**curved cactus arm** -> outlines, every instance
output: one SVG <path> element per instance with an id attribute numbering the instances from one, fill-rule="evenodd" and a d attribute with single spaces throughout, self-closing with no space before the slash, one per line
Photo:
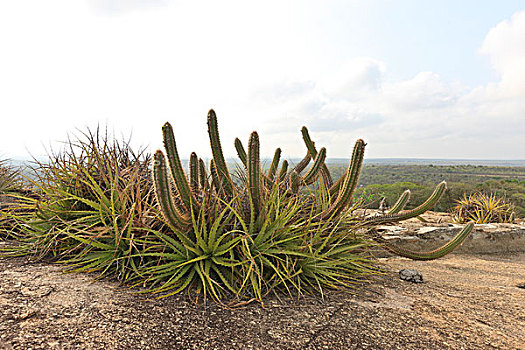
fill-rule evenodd
<path id="1" fill-rule="evenodd" d="M 473 230 L 474 226 L 474 222 L 469 222 L 456 236 L 444 245 L 434 250 L 425 252 L 416 252 L 409 250 L 393 246 L 382 237 L 376 237 L 375 240 L 380 243 L 383 248 L 397 255 L 411 259 L 416 260 L 432 260 L 440 258 L 450 253 L 460 246 Z"/>
<path id="2" fill-rule="evenodd" d="M 309 170 L 305 175 L 303 179 L 306 185 L 308 185 L 315 181 L 315 180 L 319 174 L 322 169 L 322 167 L 326 158 L 326 149 L 323 147 L 318 153 L 312 166 Z"/>
<path id="3" fill-rule="evenodd" d="M 363 225 L 367 226 L 370 225 L 378 225 L 386 223 L 393 222 L 401 221 L 416 217 L 420 215 L 433 208 L 439 200 L 447 188 L 445 180 L 437 185 L 433 193 L 428 197 L 426 201 L 414 209 L 402 211 L 396 214 L 389 214 L 373 217 L 368 218 L 364 221 Z"/>
<path id="4" fill-rule="evenodd" d="M 163 139 L 169 165 L 174 182 L 178 193 L 186 210 L 190 210 L 192 203 L 196 203 L 195 197 L 191 191 L 190 186 L 178 154 L 172 126 L 166 122 L 162 129 L 163 133 Z"/>
<path id="5" fill-rule="evenodd" d="M 402 209 L 403 210 L 409 200 L 411 193 L 409 189 L 407 189 L 407 190 L 403 192 L 396 202 L 388 212 L 387 214 L 391 214 L 390 215 L 399 213 Z"/>
<path id="6" fill-rule="evenodd" d="M 310 155 L 311 155 L 312 159 L 315 159 L 318 153 L 315 147 L 315 143 L 311 140 L 308 130 L 304 125 L 301 130 L 302 136 L 303 136 L 303 140 L 307 148 Z M 333 180 L 329 171 L 326 165 L 323 162 L 321 170 L 324 173 L 323 178 L 327 180 L 327 184 L 328 186 L 332 186 L 333 184 Z"/>
<path id="7" fill-rule="evenodd" d="M 206 171 L 206 167 L 204 162 L 200 157 L 199 160 L 199 183 L 201 188 L 205 191 L 209 189 L 209 186 L 208 175 Z"/>
<path id="8" fill-rule="evenodd" d="M 357 185 L 362 166 L 366 144 L 362 139 L 358 139 L 355 144 L 351 161 L 347 170 L 344 175 L 344 179 L 337 197 L 331 206 L 321 214 L 321 218 L 325 219 L 339 214 L 344 208 L 348 206 L 352 199 L 353 194 Z"/>
<path id="9" fill-rule="evenodd" d="M 232 197 L 234 194 L 234 189 L 233 182 L 229 173 L 223 154 L 219 136 L 217 118 L 215 113 L 213 109 L 211 109 L 208 114 L 207 122 L 208 126 L 208 130 L 210 141 L 213 157 L 218 175 L 221 182 L 221 186 L 224 191 L 228 196 Z"/>
<path id="10" fill-rule="evenodd" d="M 170 190 L 170 184 L 166 161 L 163 152 L 159 150 L 154 154 L 152 171 L 154 191 L 162 214 L 169 225 L 171 226 L 172 230 L 176 230 L 185 231 L 189 226 L 191 221 L 189 215 L 186 213 L 184 214 L 180 212 L 177 206 Z"/>
<path id="11" fill-rule="evenodd" d="M 307 153 L 303 159 L 293 168 L 291 172 L 295 171 L 298 174 L 300 174 L 308 165 L 311 159 L 310 153 L 307 152 Z"/>
<path id="12" fill-rule="evenodd" d="M 245 167 L 247 166 L 247 155 L 242 143 L 239 138 L 236 138 L 234 144 L 239 158 Z"/>
<path id="13" fill-rule="evenodd" d="M 288 169 L 288 164 L 289 164 L 287 160 L 284 160 L 281 166 L 281 168 L 278 177 L 279 182 L 281 182 L 285 180 Z"/>
<path id="14" fill-rule="evenodd" d="M 198 158 L 195 152 L 192 152 L 190 156 L 189 165 L 189 169 L 190 187 L 191 191 L 195 196 L 198 192 L 199 188 L 199 163 Z"/>
<path id="15" fill-rule="evenodd" d="M 275 151 L 273 159 L 268 172 L 268 178 L 272 181 L 274 181 L 276 172 L 278 167 L 281 155 L 281 149 L 279 148 L 278 147 Z"/>
<path id="16" fill-rule="evenodd" d="M 250 136 L 248 147 L 248 155 L 247 170 L 248 174 L 247 179 L 248 191 L 252 208 L 251 211 L 253 213 L 252 222 L 255 222 L 256 216 L 257 218 L 262 207 L 262 194 L 263 196 L 262 179 L 260 165 L 260 147 L 258 134 L 254 131 Z"/>

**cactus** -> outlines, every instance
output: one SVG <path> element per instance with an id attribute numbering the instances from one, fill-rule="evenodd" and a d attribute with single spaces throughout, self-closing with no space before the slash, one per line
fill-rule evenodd
<path id="1" fill-rule="evenodd" d="M 277 168 L 279 164 L 281 153 L 281 149 L 279 148 L 277 148 L 274 154 L 274 156 L 268 172 L 268 178 L 273 181 L 274 181 Z"/>
<path id="2" fill-rule="evenodd" d="M 278 176 L 278 181 L 281 182 L 285 180 L 288 169 L 288 164 L 289 164 L 287 160 L 284 160 L 281 166 L 281 169 Z"/>
<path id="3" fill-rule="evenodd" d="M 234 186 L 225 161 L 223 154 L 218 131 L 218 126 L 216 114 L 213 110 L 210 110 L 208 114 L 208 131 L 211 145 L 212 153 L 221 187 L 229 198 L 233 197 L 234 193 Z"/>
<path id="4" fill-rule="evenodd" d="M 195 152 L 192 152 L 190 156 L 189 166 L 190 182 L 190 189 L 193 194 L 194 194 L 198 193 L 199 187 L 199 163 L 198 158 Z"/>
<path id="5" fill-rule="evenodd" d="M 246 168 L 247 165 L 247 155 L 242 143 L 239 138 L 236 138 L 234 143 L 238 156 L 242 163 Z"/>
<path id="6" fill-rule="evenodd" d="M 310 155 L 314 160 L 317 155 L 317 151 L 315 147 L 315 143 L 311 140 L 308 130 L 304 125 L 301 130 L 303 138 L 303 140 L 307 148 Z M 326 165 L 323 160 L 322 168 L 321 166 L 321 171 L 326 182 L 328 186 L 332 186 L 333 185 L 333 181 L 331 177 L 330 173 Z"/>
<path id="7" fill-rule="evenodd" d="M 191 190 L 180 160 L 176 146 L 174 135 L 172 127 L 168 122 L 163 127 L 164 144 L 166 151 L 170 169 L 177 191 L 181 199 L 185 209 L 185 211 L 190 211 L 191 205 L 196 203 L 195 198 Z"/>
<path id="8" fill-rule="evenodd" d="M 426 201 L 417 207 L 411 210 L 400 211 L 399 213 L 383 215 L 369 218 L 365 220 L 364 225 L 378 225 L 392 222 L 396 222 L 410 219 L 418 216 L 433 208 L 437 203 L 445 191 L 447 186 L 445 181 L 438 184 L 433 192 Z"/>
<path id="9" fill-rule="evenodd" d="M 346 215 L 351 205 L 362 167 L 366 143 L 360 139 L 356 141 L 348 168 L 340 179 L 334 184 L 326 163 L 326 150 L 323 146 L 318 152 L 305 126 L 301 130 L 307 152 L 303 159 L 290 171 L 288 160 L 283 160 L 278 172 L 282 149 L 276 148 L 270 167 L 266 173 L 261 170 L 259 135 L 254 131 L 250 136 L 247 153 L 238 137 L 233 144 L 245 170 L 244 183 L 246 188 L 236 187 L 228 170 L 221 147 L 216 114 L 212 109 L 208 114 L 208 131 L 212 153 L 209 169 L 211 176 L 210 184 L 204 162 L 193 152 L 190 157 L 189 172 L 189 182 L 178 155 L 172 127 L 168 122 L 163 127 L 164 142 L 168 163 L 160 150 L 156 152 L 154 158 L 153 175 L 155 192 L 160 209 L 167 222 L 173 230 L 186 231 L 191 230 L 191 219 L 203 203 L 205 197 L 216 196 L 221 200 L 212 200 L 207 202 L 224 203 L 222 207 L 233 210 L 236 215 L 244 215 L 243 220 L 248 220 L 250 234 L 255 234 L 261 228 L 257 225 L 265 220 L 267 203 L 270 196 L 275 196 L 277 191 L 285 198 L 293 198 L 300 205 L 304 206 L 303 213 L 313 210 L 318 214 L 308 216 L 312 222 L 337 221 Z M 425 202 L 412 210 L 403 210 L 410 196 L 410 191 L 405 191 L 386 215 L 361 218 L 358 226 L 367 227 L 404 220 L 417 217 L 433 207 L 443 194 L 446 188 L 446 182 L 441 182 Z M 386 249 L 399 255 L 414 259 L 425 260 L 439 258 L 456 248 L 472 231 L 473 225 L 469 224 L 451 241 L 435 251 L 418 253 L 393 247 L 380 237 L 371 237 Z M 324 188 L 326 193 L 316 197 L 300 189 L 320 181 L 325 185 L 313 187 L 320 191 Z M 323 198 L 324 204 L 319 203 L 317 208 L 316 198 Z M 172 193 L 170 183 L 173 182 L 176 193 Z M 249 197 L 249 204 L 244 199 L 244 193 Z M 235 215 L 225 213 L 229 219 Z M 313 163 L 308 169 L 311 159 Z"/>
<path id="10" fill-rule="evenodd" d="M 329 209 L 322 214 L 322 218 L 325 219 L 334 215 L 337 215 L 350 204 L 354 192 L 358 181 L 364 156 L 365 144 L 363 140 L 359 139 L 355 144 L 351 161 L 347 170 L 343 176 L 342 184 L 335 201 Z"/>
<path id="11" fill-rule="evenodd" d="M 388 212 L 387 214 L 396 214 L 400 211 L 404 209 L 405 206 L 409 200 L 411 192 L 408 188 L 407 190 L 403 192 L 396 202 Z"/>
<path id="12" fill-rule="evenodd" d="M 259 214 L 262 208 L 262 182 L 260 164 L 259 147 L 259 138 L 257 133 L 253 132 L 250 137 L 248 148 L 248 154 L 247 171 L 248 173 L 247 180 L 248 191 L 251 204 L 251 222 L 254 222 L 255 219 Z"/>
<path id="13" fill-rule="evenodd" d="M 154 156 L 153 177 L 153 181 L 156 197 L 162 213 L 167 222 L 171 226 L 173 230 L 178 230 L 185 231 L 188 227 L 190 223 L 189 216 L 187 213 L 182 213 L 177 206 L 174 196 L 171 194 L 167 169 L 165 158 L 161 151 L 157 151 Z"/>
<path id="14" fill-rule="evenodd" d="M 376 237 L 376 241 L 382 244 L 382 247 L 391 252 L 397 255 L 408 258 L 414 260 L 434 260 L 442 257 L 448 254 L 457 248 L 470 234 L 473 230 L 474 226 L 474 222 L 470 222 L 465 226 L 464 226 L 460 232 L 451 240 L 444 245 L 434 250 L 426 252 L 416 252 L 398 247 L 393 246 L 393 245 L 381 237 Z"/>
<path id="15" fill-rule="evenodd" d="M 326 157 L 326 149 L 323 147 L 316 155 L 314 163 L 310 169 L 305 175 L 303 181 L 308 185 L 315 181 L 320 171 L 322 171 L 323 167 Z"/>

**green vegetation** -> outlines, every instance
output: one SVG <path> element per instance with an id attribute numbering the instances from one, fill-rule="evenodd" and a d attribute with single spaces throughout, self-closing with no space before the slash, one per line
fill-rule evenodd
<path id="1" fill-rule="evenodd" d="M 22 180 L 20 170 L 14 167 L 6 160 L 0 160 L 0 238 L 8 236 L 15 225 L 12 215 L 14 214 L 15 207 L 20 208 L 22 204 L 16 202 L 22 191 Z"/>
<path id="2" fill-rule="evenodd" d="M 165 296 L 187 290 L 218 300 L 233 299 L 262 301 L 268 293 L 298 295 L 314 292 L 322 294 L 325 289 L 348 288 L 366 275 L 378 272 L 371 251 L 373 247 L 380 246 L 402 256 L 422 260 L 436 259 L 454 250 L 472 232 L 473 224 L 469 223 L 452 241 L 433 251 L 414 252 L 396 248 L 380 237 L 374 229 L 375 225 L 400 221 L 415 217 L 434 207 L 445 191 L 447 185 L 442 181 L 416 208 L 404 210 L 409 194 L 404 192 L 391 212 L 378 216 L 361 216 L 358 211 L 366 197 L 354 198 L 362 167 L 365 145 L 363 140 L 356 141 L 350 164 L 335 183 L 326 163 L 326 148 L 317 149 L 305 127 L 301 130 L 308 155 L 293 168 L 286 160 L 281 163 L 278 148 L 268 170 L 261 169 L 259 138 L 255 131 L 250 135 L 247 152 L 239 139 L 234 142 L 242 164 L 237 172 L 230 172 L 223 156 L 215 112 L 208 113 L 208 130 L 213 157 L 208 167 L 195 153 L 191 153 L 187 175 L 179 156 L 172 126 L 167 122 L 162 129 L 165 151 L 156 151 L 151 163 L 147 154 L 133 152 L 127 143 L 110 141 L 107 136 L 89 132 L 69 144 L 61 153 L 51 156 L 49 162 L 40 164 L 33 185 L 39 196 L 31 201 L 33 209 L 16 215 L 19 243 L 11 253 L 60 262 L 74 271 L 88 271 L 114 277 L 126 284 L 146 286 L 150 292 Z"/>
<path id="3" fill-rule="evenodd" d="M 495 194 L 486 194 L 477 192 L 468 196 L 464 195 L 461 199 L 457 201 L 457 205 L 452 210 L 453 220 L 458 223 L 465 223 L 471 221 L 479 224 L 494 223 L 512 223 L 514 220 L 514 216 L 513 207 L 502 198 L 498 198 Z"/>
<path id="4" fill-rule="evenodd" d="M 388 205 L 392 206 L 405 189 L 410 189 L 411 197 L 406 208 L 412 208 L 431 193 L 435 182 L 440 181 L 449 177 L 453 181 L 448 181 L 449 187 L 434 210 L 444 212 L 450 212 L 458 200 L 462 198 L 464 194 L 470 194 L 480 192 L 488 194 L 493 193 L 498 197 L 502 197 L 515 206 L 515 212 L 518 217 L 525 217 L 525 167 L 497 167 L 462 165 L 458 166 L 404 165 L 369 165 L 365 163 L 357 192 L 358 196 L 365 194 L 370 198 L 370 207 L 377 208 L 383 196 Z M 333 164 L 330 168 L 334 174 L 340 173 L 341 167 Z"/>
<path id="5" fill-rule="evenodd" d="M 21 189 L 21 184 L 20 171 L 9 164 L 8 160 L 2 159 L 0 162 L 0 195 L 6 195 L 16 193 Z"/>

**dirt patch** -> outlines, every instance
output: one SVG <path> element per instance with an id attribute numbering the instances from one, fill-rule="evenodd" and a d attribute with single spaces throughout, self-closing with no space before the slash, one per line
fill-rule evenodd
<path id="1" fill-rule="evenodd" d="M 63 274 L 58 266 L 30 263 L 25 259 L 0 259 L 0 349 L 281 349 L 525 349 L 525 290 L 517 286 L 525 282 L 525 255 L 452 255 L 433 262 L 417 262 L 399 258 L 381 259 L 387 273 L 361 285 L 357 295 L 330 293 L 325 300 L 309 297 L 299 301 L 270 299 L 264 308 L 255 303 L 232 310 L 210 303 L 206 306 L 194 304 L 184 295 L 158 300 L 145 295 L 135 295 L 111 282 L 103 281 L 93 282 L 91 275 Z M 415 269 L 423 274 L 424 283 L 416 284 L 399 280 L 398 271 L 404 268 Z"/>

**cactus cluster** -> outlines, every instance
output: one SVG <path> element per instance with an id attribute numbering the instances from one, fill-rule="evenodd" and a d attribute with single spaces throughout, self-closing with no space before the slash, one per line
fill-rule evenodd
<path id="1" fill-rule="evenodd" d="M 239 138 L 235 139 L 234 145 L 245 172 L 243 185 L 237 185 L 232 179 L 223 154 L 218 129 L 217 117 L 214 111 L 210 109 L 207 119 L 208 131 L 213 157 L 209 163 L 210 180 L 203 161 L 193 152 L 190 157 L 188 177 L 185 173 L 176 146 L 172 126 L 167 122 L 163 128 L 163 137 L 168 163 L 160 149 L 154 155 L 153 177 L 158 204 L 166 221 L 174 231 L 188 233 L 192 231 L 191 218 L 197 212 L 207 212 L 210 218 L 210 207 L 203 211 L 201 206 L 205 203 L 215 203 L 215 209 L 227 207 L 248 222 L 247 233 L 257 232 L 264 221 L 267 200 L 275 191 L 284 198 L 295 197 L 304 206 L 310 221 L 335 222 L 348 215 L 353 202 L 353 196 L 357 186 L 363 162 L 366 143 L 361 138 L 355 142 L 350 163 L 344 174 L 335 183 L 325 162 L 327 154 L 324 146 L 318 150 L 306 127 L 301 128 L 303 140 L 307 150 L 305 157 L 294 167 L 290 169 L 288 160 L 281 161 L 281 149 L 277 148 L 268 171 L 261 170 L 259 135 L 255 131 L 250 135 L 247 152 Z M 402 210 L 410 197 L 410 191 L 405 191 L 387 214 L 361 218 L 357 226 L 373 232 L 373 226 L 405 220 L 419 216 L 434 207 L 446 189 L 446 182 L 441 182 L 425 202 L 412 210 Z M 420 253 L 400 249 L 390 245 L 378 235 L 371 235 L 373 239 L 386 249 L 399 255 L 414 259 L 426 260 L 439 258 L 456 248 L 472 232 L 473 224 L 468 224 L 452 241 L 433 251 Z M 312 184 L 319 191 L 325 191 L 325 201 L 315 200 L 315 196 L 310 189 Z M 229 215 L 231 222 L 226 224 L 234 225 L 235 216 Z M 243 230 L 239 226 L 233 228 Z"/>
<path id="2" fill-rule="evenodd" d="M 215 112 L 208 113 L 208 132 L 213 156 L 208 165 L 193 152 L 186 170 L 179 155 L 172 126 L 167 122 L 162 129 L 165 152 L 158 151 L 152 156 L 153 165 L 149 176 L 150 155 L 134 154 L 127 144 L 114 143 L 97 133 L 86 133 L 87 139 L 42 165 L 34 183 L 41 197 L 27 200 L 27 211 L 11 213 L 20 244 L 13 248 L 13 254 L 53 259 L 76 271 L 87 271 L 114 276 L 125 284 L 145 286 L 151 292 L 166 296 L 184 291 L 220 300 L 229 299 L 262 301 L 268 293 L 286 293 L 296 297 L 308 292 L 323 294 L 325 289 L 350 288 L 362 277 L 379 271 L 371 251 L 380 246 L 396 254 L 414 259 L 427 260 L 441 257 L 456 248 L 472 230 L 471 222 L 453 239 L 438 249 L 427 252 L 414 252 L 393 247 L 376 232 L 375 226 L 417 217 L 434 206 L 445 190 L 446 184 L 442 182 L 425 202 L 412 210 L 403 210 L 411 193 L 405 192 L 389 212 L 381 216 L 363 215 L 354 196 L 363 162 L 366 143 L 362 140 L 356 141 L 348 168 L 339 179 L 334 179 L 326 165 L 327 149 L 317 148 L 306 127 L 301 130 L 306 150 L 304 158 L 295 165 L 281 158 L 281 149 L 277 147 L 268 170 L 261 167 L 259 135 L 255 132 L 250 135 L 246 150 L 239 138 L 234 142 L 241 164 L 235 174 L 228 169 L 222 149 Z"/>

